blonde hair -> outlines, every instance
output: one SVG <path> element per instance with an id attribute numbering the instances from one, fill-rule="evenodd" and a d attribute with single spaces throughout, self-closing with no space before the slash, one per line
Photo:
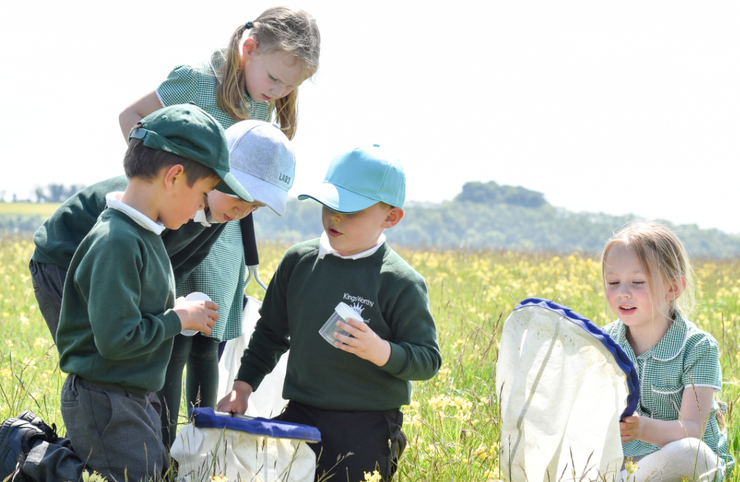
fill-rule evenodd
<path id="1" fill-rule="evenodd" d="M 218 90 L 218 107 L 237 121 L 249 119 L 251 113 L 247 106 L 245 88 L 240 70 L 240 49 L 246 38 L 253 38 L 257 43 L 257 48 L 260 53 L 264 54 L 277 50 L 281 50 L 295 56 L 303 65 L 307 78 L 313 77 L 319 66 L 320 44 L 320 34 L 315 19 L 304 10 L 288 7 L 274 7 L 264 11 L 257 19 L 239 27 L 233 33 L 228 45 L 225 59 L 218 76 L 221 81 Z M 274 110 L 281 129 L 289 139 L 293 138 L 297 129 L 297 107 L 298 89 L 293 89 L 287 96 L 270 101 L 270 111 Z"/>
<path id="2" fill-rule="evenodd" d="M 642 221 L 637 221 L 628 224 L 610 238 L 603 251 L 601 259 L 602 269 L 602 276 L 605 284 L 606 259 L 609 252 L 616 245 L 630 246 L 634 251 L 649 282 L 651 297 L 654 301 L 656 287 L 666 285 L 677 281 L 680 285 L 685 279 L 685 287 L 680 296 L 674 297 L 669 303 L 670 312 L 665 315 L 673 318 L 678 311 L 682 316 L 689 317 L 694 308 L 695 298 L 695 278 L 686 249 L 675 233 L 665 226 L 654 222 Z"/>

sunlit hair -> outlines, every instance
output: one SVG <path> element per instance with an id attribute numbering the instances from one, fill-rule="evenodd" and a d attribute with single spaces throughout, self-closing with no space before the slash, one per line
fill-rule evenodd
<path id="1" fill-rule="evenodd" d="M 680 285 L 682 278 L 686 284 L 683 291 L 680 295 L 669 302 L 670 313 L 664 314 L 672 318 L 677 311 L 684 317 L 689 317 L 694 308 L 695 298 L 695 278 L 686 249 L 678 237 L 668 228 L 658 223 L 643 221 L 637 221 L 627 225 L 618 232 L 607 242 L 601 257 L 602 273 L 605 288 L 606 259 L 609 252 L 615 245 L 623 245 L 628 246 L 634 250 L 643 271 L 647 276 L 650 289 L 651 300 L 656 300 L 655 293 L 676 279 Z"/>
<path id="2" fill-rule="evenodd" d="M 149 180 L 154 180 L 163 168 L 169 168 L 175 165 L 182 165 L 186 176 L 186 182 L 189 187 L 193 186 L 198 180 L 218 176 L 212 169 L 200 163 L 160 149 L 155 149 L 145 146 L 142 140 L 133 138 L 129 140 L 129 145 L 124 157 L 123 164 L 125 173 L 128 178 L 137 178 Z"/>
<path id="3" fill-rule="evenodd" d="M 295 56 L 297 62 L 303 63 L 305 78 L 310 78 L 318 70 L 320 50 L 320 33 L 315 19 L 304 10 L 288 7 L 274 7 L 265 11 L 252 22 L 252 28 L 248 30 L 244 24 L 237 28 L 230 39 L 223 65 L 218 76 L 221 80 L 218 90 L 218 107 L 237 121 L 249 119 L 250 115 L 247 105 L 244 81 L 240 68 L 240 50 L 247 38 L 253 38 L 257 43 L 257 48 L 261 55 L 280 50 Z M 298 89 L 296 88 L 283 98 L 270 100 L 270 111 L 275 111 L 279 125 L 289 139 L 293 138 L 297 129 L 297 107 Z"/>

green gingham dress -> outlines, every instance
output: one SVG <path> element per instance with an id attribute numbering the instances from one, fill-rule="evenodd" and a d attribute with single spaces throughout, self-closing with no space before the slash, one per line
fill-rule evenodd
<path id="1" fill-rule="evenodd" d="M 185 296 L 194 291 L 203 292 L 218 304 L 219 318 L 210 337 L 223 341 L 241 336 L 242 308 L 242 297 L 245 289 L 246 271 L 241 231 L 238 221 L 229 222 L 205 259 L 177 289 L 177 296 Z M 196 66 L 182 65 L 172 70 L 164 82 L 155 90 L 163 106 L 193 102 L 211 115 L 226 129 L 233 125 L 236 121 L 220 109 L 217 103 L 218 69 L 224 60 L 224 51 L 216 51 L 208 62 Z M 269 103 L 255 103 L 247 94 L 247 100 L 252 119 L 270 121 Z"/>
<path id="2" fill-rule="evenodd" d="M 627 327 L 620 319 L 604 327 L 605 331 L 624 349 L 637 369 L 640 385 L 640 400 L 636 411 L 640 415 L 659 420 L 678 420 L 684 390 L 691 390 L 692 386 L 713 388 L 715 392 L 721 391 L 722 382 L 718 343 L 710 334 L 699 329 L 696 325 L 677 314 L 669 329 L 660 342 L 650 350 L 637 357 L 626 337 Z M 730 454 L 726 436 L 719 429 L 716 417 L 717 401 L 713 400 L 712 410 L 702 439 L 718 456 L 720 465 L 725 467 L 725 474 L 734 468 L 734 460 Z M 661 449 L 660 447 L 637 439 L 623 444 L 624 458 L 647 455 Z"/>

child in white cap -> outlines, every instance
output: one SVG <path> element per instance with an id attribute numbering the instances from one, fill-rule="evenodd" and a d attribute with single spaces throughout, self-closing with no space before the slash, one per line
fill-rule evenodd
<path id="1" fill-rule="evenodd" d="M 244 286 L 244 267 L 241 243 L 225 243 L 220 240 L 214 244 L 214 249 L 219 249 L 218 256 L 211 255 L 200 259 L 198 267 L 177 285 L 176 296 L 185 296 L 193 292 L 204 292 L 219 305 L 219 319 L 210 335 L 180 336 L 175 337 L 170 363 L 167 369 L 164 387 L 159 393 L 164 408 L 162 412 L 163 439 L 169 447 L 175 440 L 181 399 L 183 370 L 187 366 L 185 389 L 188 411 L 194 406 L 215 407 L 219 381 L 218 362 L 219 343 L 242 336 L 241 315 Z M 227 223 L 241 218 L 261 207 L 268 207 L 279 216 L 284 215 L 289 190 L 293 183 L 295 172 L 295 160 L 293 150 L 287 138 L 275 124 L 254 120 L 245 120 L 237 123 L 225 130 L 230 153 L 231 174 L 253 195 L 254 203 L 243 203 L 238 197 L 219 192 L 225 186 L 219 185 L 208 197 L 208 209 L 195 217 L 209 227 L 211 223 Z M 223 306 L 232 307 L 224 313 Z"/>
<path id="2" fill-rule="evenodd" d="M 337 474 L 341 480 L 363 480 L 364 472 L 379 471 L 384 480 L 391 480 L 406 441 L 401 429 L 403 416 L 399 408 L 411 401 L 411 381 L 429 379 L 437 373 L 442 361 L 424 279 L 385 243 L 384 230 L 396 225 L 404 216 L 405 176 L 400 163 L 375 144 L 339 154 L 332 162 L 322 185 L 298 199 L 311 198 L 321 203 L 324 232 L 320 238 L 291 247 L 281 261 L 268 288 L 253 336 L 242 358 L 240 370 L 231 392 L 219 402 L 217 410 L 242 414 L 246 411 L 248 398 L 286 350 L 291 349 L 282 397 L 291 400 L 279 420 L 316 426 L 321 431 L 322 443 L 310 444 L 318 456 L 317 476 Z M 336 341 L 328 344 L 319 331 L 341 301 L 350 306 L 356 315 L 336 324 L 349 335 L 335 334 Z"/>

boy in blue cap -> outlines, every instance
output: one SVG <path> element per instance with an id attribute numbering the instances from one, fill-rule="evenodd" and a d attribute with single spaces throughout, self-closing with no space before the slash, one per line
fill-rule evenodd
<path id="1" fill-rule="evenodd" d="M 316 476 L 339 474 L 339 480 L 363 480 L 365 472 L 379 471 L 385 481 L 392 477 L 405 444 L 400 407 L 411 401 L 411 380 L 428 380 L 438 372 L 442 361 L 424 279 L 385 243 L 384 231 L 400 222 L 404 214 L 405 176 L 400 163 L 375 144 L 343 153 L 333 160 L 322 185 L 310 193 L 298 196 L 302 200 L 311 198 L 322 204 L 323 233 L 320 239 L 304 242 L 290 248 L 281 261 L 269 285 L 254 333 L 242 358 L 239 373 L 231 392 L 218 403 L 218 410 L 242 414 L 246 411 L 249 396 L 286 350 L 291 349 L 282 396 L 290 401 L 279 420 L 316 426 L 321 432 L 323 442 L 311 445 L 318 458 Z M 340 301 L 349 304 L 357 316 L 336 324 L 350 336 L 337 333 L 334 344 L 327 343 L 319 331 Z"/>
<path id="2" fill-rule="evenodd" d="M 146 476 L 156 477 L 169 466 L 167 451 L 162 443 L 160 419 L 161 407 L 155 392 L 162 388 L 174 336 L 186 328 L 209 334 L 218 316 L 213 302 L 175 300 L 175 282 L 168 254 L 160 235 L 165 228 L 174 230 L 192 219 L 198 210 L 203 208 L 206 196 L 221 181 L 240 197 L 252 199 L 229 171 L 229 151 L 223 129 L 210 115 L 193 105 L 179 105 L 162 109 L 144 118 L 129 136 L 130 143 L 123 162 L 129 185 L 119 200 L 109 200 L 108 207 L 74 252 L 65 281 L 57 339 L 61 370 L 69 374 L 61 391 L 61 409 L 69 438 L 76 452 L 90 467 L 110 480 L 143 480 Z"/>

